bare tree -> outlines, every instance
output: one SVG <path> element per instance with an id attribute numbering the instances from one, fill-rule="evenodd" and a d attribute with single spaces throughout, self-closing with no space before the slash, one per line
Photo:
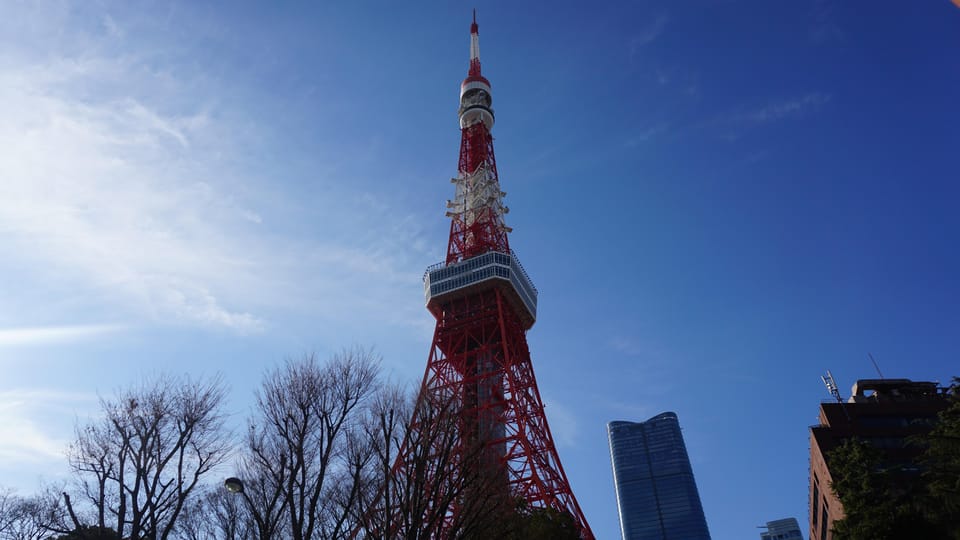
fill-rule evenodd
<path id="1" fill-rule="evenodd" d="M 247 437 L 245 452 L 240 458 L 238 464 L 238 471 L 243 480 L 244 488 L 239 495 L 245 503 L 244 507 L 254 524 L 252 530 L 256 536 L 250 535 L 258 540 L 271 540 L 281 536 L 287 525 L 287 505 L 288 499 L 286 495 L 287 483 L 284 479 L 287 473 L 285 444 L 269 430 L 257 428 L 255 424 L 251 424 Z"/>
<path id="2" fill-rule="evenodd" d="M 51 533 L 61 533 L 67 530 L 64 508 L 60 505 L 59 494 L 53 487 L 47 487 L 40 494 L 27 497 L 16 496 L 12 491 L 4 489 L 0 491 L 0 540 L 40 540 L 49 537 Z"/>
<path id="3" fill-rule="evenodd" d="M 247 540 L 254 537 L 255 525 L 244 501 L 233 494 L 226 491 L 222 486 L 212 485 L 204 488 L 202 492 L 188 502 L 177 521 L 175 529 L 175 537 L 179 540 Z"/>
<path id="4" fill-rule="evenodd" d="M 360 494 L 360 486 L 354 482 L 351 464 L 358 454 L 365 402 L 378 390 L 379 358 L 370 351 L 355 348 L 338 353 L 322 366 L 312 354 L 295 361 L 287 361 L 283 366 L 268 373 L 257 395 L 257 409 L 248 437 L 247 453 L 242 466 L 248 485 L 243 494 L 254 516 L 261 539 L 271 538 L 279 531 L 293 540 L 341 538 L 350 530 L 352 511 Z"/>
<path id="5" fill-rule="evenodd" d="M 119 392 L 113 399 L 101 399 L 103 418 L 77 428 L 75 441 L 68 453 L 70 464 L 77 477 L 82 501 L 79 515 L 68 494 L 64 493 L 64 500 L 75 530 L 92 527 L 100 530 L 113 529 L 123 538 L 162 540 L 170 538 L 177 520 L 202 477 L 224 461 L 230 447 L 229 437 L 224 427 L 223 405 L 225 392 L 222 380 L 193 381 L 187 378 L 162 376 L 139 387 Z"/>
<path id="6" fill-rule="evenodd" d="M 7 502 L 7 507 L 0 517 L 0 540 L 43 540 L 50 532 L 43 519 L 44 512 L 41 501 L 37 498 L 26 498 L 12 497 L 13 500 Z"/>
<path id="7" fill-rule="evenodd" d="M 18 507 L 19 498 L 15 495 L 13 491 L 8 488 L 0 488 L 0 539 L 5 538 L 5 533 L 11 528 L 18 518 Z"/>
<path id="8" fill-rule="evenodd" d="M 380 393 L 370 408 L 367 431 L 373 455 L 364 484 L 364 496 L 357 508 L 355 536 L 378 539 L 485 538 L 504 536 L 515 503 L 509 494 L 502 468 L 495 456 L 488 456 L 482 443 L 465 441 L 461 436 L 463 420 L 459 401 L 454 394 L 422 394 L 414 401 L 399 389 L 394 388 Z"/>
<path id="9" fill-rule="evenodd" d="M 435 392 L 414 398 L 398 387 L 379 383 L 379 359 L 370 351 L 354 349 L 339 353 L 322 365 L 313 354 L 294 360 L 268 372 L 257 395 L 257 404 L 236 473 L 243 479 L 243 490 L 233 498 L 243 502 L 245 513 L 217 518 L 220 523 L 235 523 L 245 519 L 251 521 L 248 536 L 260 540 L 288 539 L 311 540 L 348 537 L 421 539 L 426 538 L 486 538 L 508 533 L 517 504 L 510 496 L 501 455 L 495 455 L 481 442 L 496 437 L 496 433 L 481 433 L 478 426 L 463 415 L 463 406 L 456 392 Z M 225 527 L 220 527 L 217 538 L 233 538 Z M 210 520 L 210 506 L 202 509 Z M 474 437 L 461 436 L 467 429 Z M 201 539 L 194 533 L 188 540 Z"/>

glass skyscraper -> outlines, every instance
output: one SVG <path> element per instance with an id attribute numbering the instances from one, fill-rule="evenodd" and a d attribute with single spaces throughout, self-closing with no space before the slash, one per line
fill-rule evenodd
<path id="1" fill-rule="evenodd" d="M 766 526 L 767 531 L 760 533 L 760 540 L 803 540 L 801 531 L 798 522 L 795 518 L 786 518 L 778 520 L 767 522 Z"/>
<path id="2" fill-rule="evenodd" d="M 613 421 L 607 424 L 615 486 L 623 540 L 711 540 L 676 413 L 664 412 L 644 422 Z"/>

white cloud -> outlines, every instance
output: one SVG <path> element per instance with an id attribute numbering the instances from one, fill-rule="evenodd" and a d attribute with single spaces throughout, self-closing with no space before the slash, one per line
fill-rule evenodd
<path id="1" fill-rule="evenodd" d="M 62 392 L 44 389 L 18 389 L 13 390 L 0 391 L 0 436 L 0 463 L 11 464 L 37 463 L 62 460 L 69 440 L 56 435 L 51 434 L 53 424 L 70 423 L 75 416 L 76 409 L 90 409 L 97 402 L 94 395 L 71 392 Z"/>
<path id="2" fill-rule="evenodd" d="M 118 331 L 123 328 L 118 325 L 79 325 L 73 326 L 24 327 L 20 328 L 0 328 L 0 347 L 9 346 L 38 345 L 67 342 L 91 338 Z"/>
<path id="3" fill-rule="evenodd" d="M 186 155 L 197 120 L 163 116 L 133 98 L 96 105 L 42 91 L 44 72 L 35 80 L 17 80 L 8 73 L 0 73 L 0 113 L 6 120 L 0 130 L 0 179 L 0 243 L 7 251 L 36 261 L 39 266 L 59 269 L 62 277 L 111 291 L 122 303 L 139 302 L 144 310 L 161 316 L 173 314 L 187 320 L 245 329 L 256 326 L 255 318 L 243 311 L 236 311 L 222 305 L 224 275 L 244 274 L 251 261 L 243 254 L 244 246 L 226 235 L 228 228 L 244 219 L 243 212 L 223 202 L 230 199 L 205 181 L 203 169 L 190 163 L 196 156 Z"/>

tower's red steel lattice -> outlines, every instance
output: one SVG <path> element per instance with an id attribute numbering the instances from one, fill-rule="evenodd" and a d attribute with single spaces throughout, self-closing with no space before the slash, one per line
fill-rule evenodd
<path id="1" fill-rule="evenodd" d="M 442 393 L 456 396 L 459 406 L 461 447 L 480 444 L 484 449 L 484 461 L 495 461 L 511 496 L 525 500 L 532 507 L 551 508 L 572 515 L 585 539 L 594 537 L 573 494 L 561 464 L 547 421 L 536 381 L 525 334 L 536 319 L 537 291 L 509 245 L 504 215 L 508 212 L 499 183 L 491 130 L 494 123 L 490 82 L 481 75 L 478 29 L 475 17 L 471 29 L 469 74 L 461 85 L 459 116 L 461 135 L 458 176 L 452 179 L 456 196 L 446 204 L 451 222 L 446 260 L 427 269 L 425 280 L 426 305 L 437 321 L 420 396 Z"/>

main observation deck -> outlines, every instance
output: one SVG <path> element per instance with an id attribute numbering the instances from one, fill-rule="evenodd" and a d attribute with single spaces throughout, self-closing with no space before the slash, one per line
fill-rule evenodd
<path id="1" fill-rule="evenodd" d="M 513 307 L 525 330 L 533 326 L 536 318 L 537 298 L 538 292 L 517 258 L 516 254 L 491 251 L 451 265 L 440 263 L 428 267 L 424 275 L 424 285 L 427 307 L 439 319 L 442 304 L 471 294 L 487 287 L 498 286 L 506 293 L 506 297 Z"/>

